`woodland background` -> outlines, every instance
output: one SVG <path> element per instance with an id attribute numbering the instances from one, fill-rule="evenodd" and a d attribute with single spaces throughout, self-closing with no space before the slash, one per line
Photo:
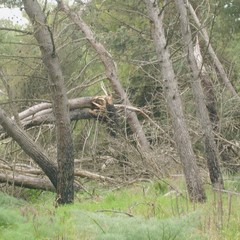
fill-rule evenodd
<path id="1" fill-rule="evenodd" d="M 185 120 L 193 151 L 194 158 L 200 177 L 194 180 L 186 177 L 186 183 L 200 180 L 204 183 L 210 182 L 205 139 L 207 132 L 212 132 L 219 157 L 217 161 L 221 171 L 217 170 L 217 180 L 210 176 L 212 185 L 221 182 L 220 174 L 235 174 L 239 173 L 240 141 L 240 83 L 239 79 L 240 65 L 239 53 L 240 45 L 240 3 L 236 0 L 190 1 L 199 19 L 199 26 L 185 3 L 191 33 L 190 38 L 196 51 L 200 51 L 200 60 L 195 52 L 195 57 L 200 63 L 196 77 L 201 76 L 201 83 L 205 91 L 204 97 L 212 127 L 210 131 L 206 131 L 199 120 L 199 105 L 194 99 L 194 93 L 192 83 L 194 76 L 191 71 L 191 62 L 187 57 L 186 48 L 188 39 L 183 46 L 181 27 L 181 15 L 177 7 L 177 2 L 181 5 L 182 1 L 116 1 L 111 0 L 97 1 L 75 1 L 68 7 L 66 1 L 39 1 L 44 21 L 38 20 L 34 11 L 32 19 L 27 25 L 18 25 L 6 20 L 0 20 L 0 67 L 1 71 L 0 96 L 1 112 L 0 179 L 2 189 L 6 190 L 11 185 L 23 187 L 53 190 L 57 189 L 57 200 L 60 204 L 73 201 L 73 197 L 60 199 L 64 194 L 61 190 L 70 186 L 61 186 L 61 172 L 67 171 L 72 177 L 71 168 L 75 173 L 75 189 L 85 189 L 85 183 L 92 180 L 107 184 L 118 186 L 148 179 L 160 179 L 188 172 L 185 167 L 189 162 L 184 162 L 184 155 L 180 145 L 185 143 L 177 139 L 176 126 L 174 129 L 174 114 L 169 110 L 166 81 L 163 64 L 165 60 L 158 57 L 167 49 L 170 54 L 170 58 L 179 90 Z M 53 79 L 45 60 L 48 47 L 52 50 L 50 58 L 58 60 L 64 81 L 62 91 L 55 91 L 69 100 L 71 124 L 69 134 L 59 134 L 61 126 L 55 124 L 58 120 L 56 98 L 54 94 L 55 82 L 48 79 Z M 158 12 L 164 28 L 165 42 L 161 49 L 157 49 L 154 39 L 157 23 L 149 12 L 154 9 Z M 4 6 L 21 8 L 23 13 L 27 18 L 27 1 L 0 1 Z M 41 44 L 35 35 L 42 26 L 48 35 L 50 46 Z M 39 165 L 35 158 L 43 159 L 46 155 L 54 167 L 45 177 L 47 166 Z M 214 51 L 225 73 L 225 77 L 212 57 L 210 48 Z M 42 147 L 36 150 L 36 155 L 44 149 L 45 156 L 32 155 L 31 148 L 35 148 L 34 142 Z M 195 189 L 191 194 L 192 185 L 188 190 L 192 200 L 202 201 L 205 197 L 196 197 Z M 72 140 L 73 148 L 60 145 L 69 135 Z M 65 149 L 71 152 L 66 161 L 58 154 Z M 55 174 L 55 163 L 58 167 L 56 186 L 53 178 L 49 177 Z M 4 123 L 4 115 L 10 119 L 9 130 Z M 131 122 L 131 117 L 138 119 L 138 127 Z M 14 135 L 11 129 L 20 129 L 19 135 Z M 55 107 L 53 115 L 51 108 L 52 101 Z M 75 166 L 68 160 L 74 157 Z M 57 101 L 61 110 L 65 105 Z M 33 141 L 26 145 L 28 137 Z M 205 32 L 209 38 L 206 45 Z M 24 135 L 27 131 L 26 139 L 21 139 Z M 99 50 L 99 44 L 105 48 Z"/>

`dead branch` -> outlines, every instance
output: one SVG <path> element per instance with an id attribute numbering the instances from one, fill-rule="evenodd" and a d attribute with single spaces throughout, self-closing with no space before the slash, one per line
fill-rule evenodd
<path id="1" fill-rule="evenodd" d="M 26 168 L 26 166 L 19 166 L 17 165 L 13 167 L 10 165 L 0 164 L 0 170 L 3 172 L 0 172 L 0 182 L 2 183 L 6 183 L 13 184 L 17 186 L 33 189 L 40 189 L 44 190 L 55 191 L 55 189 L 49 179 L 43 176 L 45 175 L 42 170 L 35 168 Z M 94 173 L 85 170 L 81 170 L 77 169 L 74 173 L 75 177 L 87 178 L 93 180 L 106 182 L 113 183 L 118 183 L 115 179 Z"/>
<path id="2" fill-rule="evenodd" d="M 219 192 L 226 193 L 230 195 L 235 195 L 240 196 L 240 192 L 238 192 L 227 190 L 215 188 L 213 188 L 213 191 Z"/>
<path id="3" fill-rule="evenodd" d="M 6 173 L 0 173 L 0 182 L 3 183 L 8 183 L 12 185 L 13 184 L 16 186 L 23 187 L 31 189 L 38 189 L 51 191 L 55 191 L 55 189 L 52 184 L 48 178 L 40 178 L 32 177 L 14 173 L 15 174 L 8 172 L 4 172 Z"/>
<path id="4" fill-rule="evenodd" d="M 113 104 L 112 96 L 107 95 L 103 95 L 105 96 L 85 97 L 71 99 L 68 101 L 70 112 L 70 117 L 71 121 L 77 120 L 88 119 L 95 119 L 103 121 L 112 120 L 117 117 L 112 115 L 116 114 L 110 109 L 126 109 L 129 111 L 133 111 L 141 114 L 149 120 L 152 124 L 163 132 L 163 129 L 152 120 L 143 110 L 136 107 L 120 104 Z M 18 114 L 20 120 L 20 124 L 24 129 L 28 129 L 32 127 L 39 126 L 46 124 L 54 124 L 55 120 L 52 110 L 52 104 L 48 102 L 42 102 L 26 109 Z M 0 139 L 4 139 L 8 137 L 4 130 L 0 125 Z M 11 120 L 14 120 L 14 117 L 11 117 Z"/>
<path id="5" fill-rule="evenodd" d="M 113 105 L 111 96 L 97 96 L 93 97 L 85 97 L 72 99 L 68 101 L 70 112 L 70 120 L 91 119 L 95 119 L 102 120 L 107 117 L 108 111 L 108 107 Z M 52 110 L 52 104 L 47 102 L 37 104 L 23 111 L 18 114 L 20 121 L 21 126 L 25 129 L 36 126 L 39 126 L 43 124 L 55 124 L 55 119 Z M 5 131 L 0 125 L 0 134 L 2 134 L 1 139 L 8 137 L 5 133 Z M 14 120 L 13 116 L 10 120 Z"/>
<path id="6" fill-rule="evenodd" d="M 10 28 L 2 27 L 1 26 L 0 31 L 10 31 L 17 32 L 28 35 L 32 35 L 33 33 L 34 32 L 28 31 L 17 29 Z"/>
<path id="7" fill-rule="evenodd" d="M 75 176 L 84 177 L 94 180 L 98 180 L 112 183 L 116 183 L 116 180 L 112 178 L 103 176 L 98 174 L 94 173 L 84 170 L 75 170 Z"/>
<path id="8" fill-rule="evenodd" d="M 135 216 L 127 212 L 120 211 L 109 209 L 101 209 L 103 210 L 98 210 L 95 212 L 106 212 L 113 213 L 124 214 L 130 217 L 134 217 Z"/>

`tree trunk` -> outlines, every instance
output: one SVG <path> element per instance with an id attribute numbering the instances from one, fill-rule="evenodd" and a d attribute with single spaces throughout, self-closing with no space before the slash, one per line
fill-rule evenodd
<path id="1" fill-rule="evenodd" d="M 222 78 L 223 82 L 228 89 L 231 94 L 237 99 L 240 100 L 240 97 L 233 86 L 226 73 L 213 48 L 210 42 L 210 40 L 207 31 L 204 26 L 203 27 L 199 20 L 196 13 L 191 5 L 188 0 L 186 4 L 194 20 L 197 25 L 202 36 L 206 44 L 208 52 L 214 63 L 214 64 L 218 70 L 221 78 Z"/>
<path id="2" fill-rule="evenodd" d="M 201 70 L 201 81 L 203 88 L 204 93 L 206 100 L 206 105 L 209 115 L 209 116 L 212 126 L 214 132 L 218 132 L 219 130 L 219 120 L 217 112 L 216 100 L 214 91 L 214 87 L 212 82 L 207 72 L 203 63 L 203 59 L 201 54 L 200 45 L 198 40 L 198 36 L 196 36 L 196 43 L 194 47 L 194 54 L 197 61 L 198 68 Z M 218 147 L 218 151 L 220 154 L 220 159 L 224 162 L 230 162 L 231 159 L 224 146 L 221 140 L 216 143 Z"/>
<path id="3" fill-rule="evenodd" d="M 220 169 L 220 164 L 219 166 L 220 158 L 219 153 L 217 147 L 215 143 L 213 131 L 207 108 L 206 106 L 204 92 L 201 84 L 200 73 L 194 53 L 194 49 L 192 39 L 191 31 L 188 19 L 187 12 L 184 2 L 184 0 L 175 0 L 176 7 L 180 15 L 180 22 L 182 35 L 183 45 L 188 59 L 190 70 L 191 68 L 192 76 L 193 80 L 191 81 L 191 85 L 196 104 L 197 115 L 204 134 L 204 138 L 205 152 L 207 160 L 210 177 L 212 184 L 214 188 L 223 188 L 223 181 Z"/>
<path id="4" fill-rule="evenodd" d="M 193 150 L 192 145 L 186 124 L 182 107 L 182 104 L 178 88 L 177 80 L 175 75 L 170 57 L 169 49 L 167 45 L 163 26 L 162 21 L 162 16 L 156 2 L 157 1 L 145 0 L 148 10 L 149 16 L 153 24 L 153 29 L 152 33 L 155 46 L 158 58 L 161 63 L 164 88 L 165 93 L 169 111 L 170 113 L 174 131 L 175 140 L 180 157 L 183 167 L 188 193 L 191 200 L 199 202 L 203 202 L 206 199 L 202 183 L 197 166 L 195 156 Z"/>
<path id="5" fill-rule="evenodd" d="M 16 141 L 26 154 L 30 156 L 37 164 L 40 167 L 50 180 L 55 188 L 57 188 L 57 167 L 48 157 L 44 150 L 34 142 L 26 132 L 16 125 L 16 123 L 6 116 L 5 112 L 1 109 L 0 110 L 0 123 L 7 133 L 10 136 Z"/>
<path id="6" fill-rule="evenodd" d="M 60 6 L 60 7 L 83 33 L 88 41 L 98 54 L 105 68 L 106 75 L 112 86 L 116 94 L 117 94 L 126 106 L 131 106 L 130 100 L 129 100 L 127 95 L 122 86 L 118 77 L 116 66 L 110 54 L 101 43 L 97 41 L 92 31 L 88 25 L 83 21 L 81 17 L 72 10 L 70 10 L 68 6 L 62 1 L 58 1 Z M 141 149 L 145 151 L 149 150 L 149 143 L 147 139 L 140 123 L 135 112 L 130 111 L 126 110 L 128 122 L 133 132 L 136 136 L 140 145 Z"/>
<path id="7" fill-rule="evenodd" d="M 201 52 L 198 36 L 197 34 L 196 37 L 196 42 L 194 48 L 194 55 L 199 72 L 199 76 L 201 76 L 201 81 L 205 98 L 205 101 L 206 105 L 209 115 L 209 117 L 213 127 L 213 130 L 217 129 L 218 121 L 219 121 L 217 113 L 216 101 L 214 91 L 214 87 L 212 82 L 207 71 L 203 62 L 203 58 Z"/>
<path id="8" fill-rule="evenodd" d="M 64 80 L 60 65 L 56 51 L 52 32 L 46 22 L 46 19 L 42 11 L 40 6 L 36 0 L 23 0 L 25 10 L 34 28 L 34 35 L 40 47 L 43 59 L 43 62 L 47 70 L 51 87 L 53 106 L 53 110 L 55 118 L 57 141 L 57 151 L 58 173 L 57 196 L 57 202 L 60 204 L 72 203 L 74 200 L 74 168 L 73 145 L 72 140 L 68 105 L 68 101 L 64 84 Z"/>

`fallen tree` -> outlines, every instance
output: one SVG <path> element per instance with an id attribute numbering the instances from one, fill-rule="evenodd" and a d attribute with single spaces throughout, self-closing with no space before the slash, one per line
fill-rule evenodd
<path id="1" fill-rule="evenodd" d="M 57 190 L 55 188 L 49 179 L 45 176 L 44 172 L 39 169 L 20 166 L 16 166 L 14 167 L 3 164 L 0 164 L 0 183 L 8 183 L 8 184 L 26 188 L 33 189 L 39 189 L 44 190 L 53 191 Z M 86 178 L 97 181 L 106 182 L 113 184 L 113 183 L 117 183 L 117 180 L 116 180 L 112 178 L 88 171 L 80 169 L 76 169 L 74 174 L 75 178 L 79 177 L 82 178 Z M 77 187 L 76 185 L 75 189 L 79 189 L 78 185 Z"/>
<path id="2" fill-rule="evenodd" d="M 45 178 L 38 178 L 30 176 L 19 174 L 14 174 L 11 172 L 7 172 L 3 173 L 0 173 L 0 182 L 2 183 L 6 183 L 17 186 L 32 189 L 37 189 L 51 191 L 55 191 L 55 189 L 49 179 Z"/>
<path id="3" fill-rule="evenodd" d="M 69 99 L 68 103 L 69 107 L 70 120 L 74 121 L 86 119 L 95 119 L 100 121 L 113 123 L 117 121 L 117 110 L 124 110 L 124 114 L 126 109 L 129 111 L 136 112 L 142 115 L 152 123 L 155 127 L 159 128 L 163 131 L 145 112 L 138 108 L 121 104 L 113 104 L 112 96 L 106 95 L 101 96 L 89 97 L 82 97 L 73 99 Z M 48 102 L 41 102 L 43 103 L 36 104 L 26 109 L 18 114 L 18 119 L 23 129 L 28 129 L 32 127 L 39 126 L 46 124 L 54 124 L 55 120 L 54 115 L 52 111 L 52 104 Z M 4 139 L 8 137 L 5 129 L 0 125 L 0 139 Z M 15 122 L 15 118 L 14 116 L 10 119 Z"/>
<path id="4" fill-rule="evenodd" d="M 20 186 L 39 189 L 56 189 L 57 183 L 57 175 L 58 169 L 56 163 L 52 160 L 41 146 L 33 140 L 31 136 L 24 130 L 35 126 L 39 126 L 45 124 L 54 124 L 55 121 L 52 109 L 52 104 L 48 102 L 42 102 L 44 103 L 37 104 L 23 111 L 18 114 L 19 126 L 16 122 L 14 117 L 8 117 L 6 113 L 3 109 L 0 109 L 0 129 L 1 139 L 9 137 L 16 141 L 25 153 L 32 158 L 35 163 L 40 167 L 40 169 L 20 171 L 16 172 L 13 172 L 12 168 L 6 170 L 6 167 L 0 166 L 1 173 L 0 182 L 6 182 Z M 114 105 L 111 96 L 105 95 L 106 96 L 85 97 L 73 99 L 68 101 L 70 112 L 69 112 L 71 120 L 88 119 L 95 119 L 108 122 L 108 127 L 115 123 L 117 117 L 116 108 L 129 109 L 129 111 L 133 111 L 138 112 L 149 118 L 144 112 L 137 108 L 130 107 L 123 105 Z M 99 181 L 104 181 L 112 183 L 117 182 L 114 179 L 84 170 L 79 169 L 74 172 L 76 177 L 82 177 L 92 179 Z M 40 173 L 49 178 L 35 177 Z M 34 170 L 34 176 L 29 176 L 28 174 L 33 174 Z"/>
<path id="5" fill-rule="evenodd" d="M 69 108 L 70 112 L 69 111 L 71 121 L 75 120 L 86 119 L 94 119 L 105 120 L 105 121 L 109 120 L 113 121 L 113 118 L 116 119 L 115 112 L 115 107 L 112 102 L 112 96 L 96 96 L 94 97 L 84 97 L 72 99 L 68 101 Z M 39 126 L 43 124 L 55 124 L 55 118 L 52 109 L 52 104 L 48 102 L 42 102 L 44 103 L 37 104 L 19 113 L 18 116 L 21 126 L 25 129 L 27 129 L 35 126 Z M 6 130 L 2 127 L 0 127 L 1 140 L 7 137 Z M 12 116 L 11 119 L 13 121 L 16 119 Z"/>

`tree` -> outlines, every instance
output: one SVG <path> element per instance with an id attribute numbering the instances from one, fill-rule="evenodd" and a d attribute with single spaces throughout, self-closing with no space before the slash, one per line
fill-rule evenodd
<path id="1" fill-rule="evenodd" d="M 60 0 L 59 5 L 60 9 L 64 11 L 66 14 L 84 34 L 86 38 L 93 48 L 94 48 L 102 62 L 105 68 L 106 76 L 110 82 L 115 92 L 118 96 L 123 102 L 127 106 L 131 106 L 131 103 L 127 95 L 122 86 L 118 77 L 116 65 L 110 53 L 106 49 L 103 44 L 97 41 L 92 31 L 89 26 L 85 23 L 81 17 L 73 11 L 69 9 L 69 8 L 64 2 Z M 149 143 L 147 139 L 140 123 L 135 112 L 127 111 L 127 118 L 133 132 L 136 136 L 138 140 L 140 146 L 142 150 L 147 151 L 149 150 Z"/>
<path id="2" fill-rule="evenodd" d="M 192 40 L 191 31 L 187 14 L 187 11 L 183 0 L 175 0 L 176 7 L 180 15 L 180 21 L 182 36 L 182 40 L 186 55 L 187 56 L 192 75 L 191 85 L 196 104 L 196 107 L 198 115 L 199 121 L 201 125 L 204 137 L 205 150 L 208 166 L 210 177 L 213 187 L 219 188 L 223 188 L 223 181 L 220 169 L 219 161 L 220 163 L 220 157 L 214 138 L 212 126 L 208 113 L 208 111 L 206 107 L 205 98 L 203 90 L 201 83 L 200 74 L 200 70 L 198 67 L 194 53 L 194 49 Z"/>
<path id="3" fill-rule="evenodd" d="M 174 136 L 177 147 L 183 167 L 184 174 L 189 195 L 191 200 L 201 202 L 205 201 L 205 195 L 202 183 L 199 174 L 189 134 L 187 128 L 183 112 L 181 99 L 179 93 L 177 80 L 175 75 L 170 57 L 170 55 L 165 36 L 164 29 L 162 22 L 163 15 L 163 11 L 160 12 L 157 2 L 149 0 L 145 0 L 148 11 L 149 16 L 153 26 L 152 34 L 159 62 L 161 62 L 162 75 L 164 83 L 164 88 L 166 99 L 171 117 L 173 127 L 174 131 Z"/>
<path id="4" fill-rule="evenodd" d="M 33 158 L 35 162 L 39 165 L 49 178 L 56 189 L 58 195 L 57 200 L 60 204 L 73 202 L 73 190 L 72 186 L 73 180 L 73 176 L 72 172 L 73 166 L 72 148 L 70 126 L 70 118 L 77 120 L 81 118 L 109 119 L 109 116 L 101 116 L 102 112 L 106 113 L 109 106 L 108 100 L 105 102 L 105 97 L 100 99 L 98 97 L 88 98 L 88 110 L 83 112 L 79 111 L 72 111 L 69 116 L 69 112 L 66 95 L 66 91 L 64 87 L 64 81 L 62 72 L 56 51 L 56 45 L 54 41 L 53 33 L 51 27 L 48 25 L 47 20 L 37 2 L 24 1 L 24 7 L 32 23 L 34 30 L 34 35 L 40 47 L 44 64 L 47 71 L 50 85 L 52 90 L 53 106 L 53 115 L 52 112 L 52 104 L 45 102 L 39 106 L 35 106 L 19 114 L 19 116 L 22 127 L 26 129 L 37 124 L 56 123 L 57 129 L 58 166 L 55 165 L 44 152 L 42 148 L 35 144 L 33 140 L 20 128 L 14 122 L 17 118 L 13 119 L 7 118 L 5 112 L 3 111 L 0 117 L 4 131 L 15 140 L 28 155 Z M 125 104 L 124 109 L 128 111 L 128 116 L 135 116 L 136 123 L 133 127 L 144 134 L 134 111 L 129 111 L 129 107 Z M 41 108 L 45 110 L 43 118 L 36 109 L 41 109 Z M 47 77 L 42 77 L 42 81 L 46 81 Z M 148 147 L 148 142 L 146 141 L 145 147 Z M 120 85 L 120 91 L 124 92 Z M 40 73 L 45 75 L 44 70 Z M 115 82 L 118 86 L 121 83 Z M 70 108 L 75 108 L 71 104 Z M 8 125 L 4 124 L 8 120 Z M 110 64 L 114 64 L 113 60 Z M 48 115 L 44 115 L 47 111 Z M 137 136 L 140 134 L 135 132 Z M 103 102 L 104 106 L 101 105 Z M 25 122 L 21 120 L 26 120 Z"/>
<path id="5" fill-rule="evenodd" d="M 187 6 L 194 20 L 198 27 L 202 37 L 203 37 L 206 46 L 210 56 L 220 75 L 224 84 L 228 89 L 232 96 L 234 96 L 239 102 L 240 98 L 240 97 L 236 91 L 230 80 L 227 75 L 226 71 L 225 71 L 223 66 L 214 50 L 210 41 L 210 39 L 206 29 L 201 23 L 198 17 L 191 4 L 188 1 Z"/>
<path id="6" fill-rule="evenodd" d="M 27 133 L 18 126 L 17 126 L 15 122 L 6 116 L 6 114 L 3 109 L 0 109 L 0 123 L 9 136 L 11 136 L 20 146 L 28 155 L 34 159 L 34 160 L 47 176 L 50 180 L 55 188 L 57 188 L 57 167 L 53 161 L 51 161 L 45 152 L 39 145 L 35 143 Z"/>
<path id="7" fill-rule="evenodd" d="M 160 9 L 154 5 L 154 10 L 160 14 L 153 22 L 146 12 L 146 5 L 136 0 L 110 1 L 93 0 L 86 3 L 76 1 L 68 7 L 65 1 L 42 1 L 42 13 L 33 17 L 34 25 L 17 26 L 6 20 L 0 28 L 0 45 L 1 53 L 0 68 L 3 69 L 1 88 L 5 94 L 0 95 L 2 108 L 0 134 L 2 141 L 0 150 L 2 154 L 1 171 L 5 171 L 7 161 L 9 174 L 15 163 L 12 159 L 18 159 L 17 164 L 32 162 L 25 153 L 30 156 L 52 182 L 57 189 L 58 173 L 56 143 L 60 140 L 56 136 L 56 106 L 63 107 L 62 117 L 68 114 L 65 136 L 69 136 L 69 126 L 71 121 L 71 133 L 73 140 L 76 163 L 88 160 L 86 165 L 81 165 L 86 171 L 101 171 L 101 163 L 97 161 L 107 156 L 114 157 L 114 170 L 126 172 L 125 167 L 132 172 L 150 171 L 159 176 L 164 171 L 179 171 L 178 161 L 171 161 L 168 156 L 175 157 L 177 150 L 181 159 L 191 199 L 203 201 L 202 189 L 195 160 L 201 159 L 205 153 L 203 148 L 205 136 L 209 138 L 209 142 L 214 146 L 212 130 L 204 125 L 210 123 L 206 116 L 202 118 L 204 126 L 199 128 L 199 119 L 195 117 L 196 104 L 203 99 L 202 90 L 198 91 L 200 77 L 204 88 L 207 107 L 210 113 L 210 118 L 214 124 L 220 126 L 214 128 L 214 136 L 218 146 L 223 142 L 224 151 L 233 155 L 232 161 L 237 161 L 235 153 L 229 147 L 235 139 L 239 139 L 239 122 L 237 116 L 238 106 L 236 102 L 237 95 L 231 82 L 235 83 L 237 91 L 237 68 L 234 69 L 235 76 L 228 75 L 228 88 L 223 88 L 218 82 L 220 71 L 215 71 L 216 62 L 211 60 L 211 53 L 207 51 L 211 43 L 214 48 L 223 45 L 223 40 L 216 38 L 216 27 L 219 18 L 196 21 L 195 14 L 190 17 L 192 34 L 184 34 L 185 43 L 181 43 L 179 19 L 174 2 L 161 2 Z M 190 56 L 196 32 L 199 37 L 199 43 L 203 49 L 202 60 L 198 68 L 198 77 L 196 73 L 196 65 Z M 202 4 L 195 9 L 200 19 L 205 19 L 206 14 L 217 14 L 219 9 L 213 2 L 209 6 L 217 7 L 214 13 L 210 7 L 209 12 L 204 11 L 206 6 Z M 36 186 L 37 181 L 30 184 L 31 179 L 24 178 L 19 167 L 13 175 L 18 177 L 17 185 L 22 183 L 26 186 Z M 53 79 L 57 75 L 64 85 L 63 89 L 52 94 Z M 193 95 L 188 85 L 194 78 L 193 85 L 197 101 L 192 101 Z M 207 157 L 212 160 L 218 157 L 215 148 Z M 183 54 L 183 45 L 188 52 L 189 64 Z M 160 20 L 160 32 L 164 37 L 154 34 L 159 23 Z M 105 95 L 101 97 L 102 82 L 106 88 Z M 228 57 L 218 52 L 218 60 Z M 200 113 L 206 114 L 206 109 L 202 104 Z M 230 56 L 227 60 L 237 65 L 236 61 Z M 112 172 L 104 171 L 104 175 L 115 176 Z M 224 69 L 231 64 L 225 61 L 222 65 Z M 209 36 L 205 41 L 203 27 Z M 221 178 L 216 171 L 214 181 Z M 129 173 L 124 180 L 135 177 Z M 46 182 L 41 182 L 39 188 L 44 188 Z M 209 32 L 208 22 L 214 26 Z M 9 4 L 21 1 L 3 1 Z M 34 171 L 40 171 L 33 162 Z M 61 93 L 62 99 L 58 100 L 57 93 Z M 13 141 L 2 140 L 11 136 Z M 167 157 L 168 165 L 162 168 Z M 206 150 L 209 146 L 208 141 L 205 140 Z M 50 73 L 53 69 L 61 74 Z M 0 181 L 8 180 L 1 175 Z M 229 100 L 230 93 L 235 97 Z M 65 104 L 66 94 L 69 100 Z M 142 149 L 148 153 L 142 155 Z M 14 151 L 10 150 L 9 146 L 14 147 Z M 153 38 L 148 34 L 151 30 Z M 232 124 L 228 124 L 229 116 Z M 57 130 L 61 129 L 59 123 Z M 15 143 L 19 143 L 20 149 Z M 199 197 L 195 198 L 195 192 Z M 225 166 L 229 163 L 224 161 Z"/>
<path id="8" fill-rule="evenodd" d="M 67 96 L 64 84 L 64 79 L 58 58 L 52 33 L 50 28 L 46 22 L 46 18 L 43 13 L 40 6 L 37 1 L 31 0 L 32 1 L 25 0 L 23 2 L 25 10 L 34 28 L 34 35 L 40 47 L 44 64 L 46 68 L 51 86 L 52 97 L 56 128 L 57 140 L 57 156 L 58 170 L 57 193 L 57 202 L 60 204 L 72 203 L 74 199 L 74 167 L 73 148 L 69 115 L 68 102 Z"/>

